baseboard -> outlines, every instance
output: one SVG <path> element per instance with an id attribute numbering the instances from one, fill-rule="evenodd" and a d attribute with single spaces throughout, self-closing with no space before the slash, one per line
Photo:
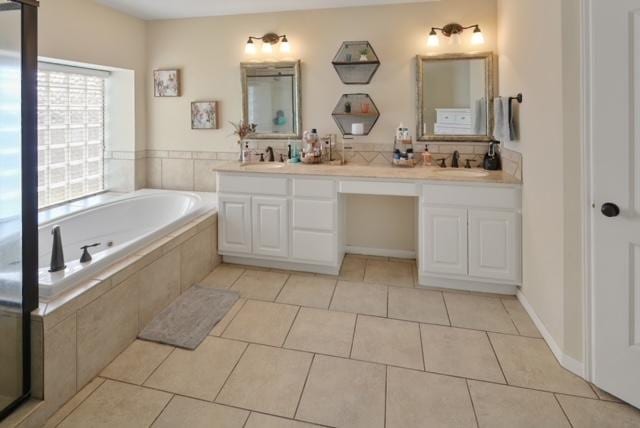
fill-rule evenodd
<path id="1" fill-rule="evenodd" d="M 353 246 L 347 245 L 345 248 L 346 253 L 354 254 L 387 257 L 397 258 L 404 259 L 416 259 L 416 251 L 398 250 L 378 248 L 374 248 L 357 246 Z"/>
<path id="2" fill-rule="evenodd" d="M 308 264 L 274 260 L 268 259 L 262 259 L 250 257 L 237 256 L 223 255 L 223 261 L 227 263 L 261 267 L 266 268 L 287 270 L 303 272 L 307 272 L 330 275 L 339 275 L 340 267 L 336 267 Z"/>
<path id="3" fill-rule="evenodd" d="M 499 294 L 508 295 L 512 296 L 516 294 L 517 286 L 509 284 L 504 284 L 488 282 L 476 281 L 472 279 L 462 279 L 442 277 L 419 274 L 418 282 L 421 287 L 444 288 L 457 290 L 479 292 Z"/>
<path id="4" fill-rule="evenodd" d="M 585 377 L 584 367 L 584 363 L 577 360 L 565 354 L 537 315 L 524 294 L 519 289 L 516 295 L 526 312 L 527 312 L 548 345 L 561 366 L 575 374 L 583 378 Z"/>

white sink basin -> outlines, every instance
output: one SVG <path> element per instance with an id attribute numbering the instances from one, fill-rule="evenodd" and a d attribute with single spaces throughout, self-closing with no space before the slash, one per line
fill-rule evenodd
<path id="1" fill-rule="evenodd" d="M 243 168 L 250 169 L 276 169 L 284 167 L 284 163 L 266 162 L 261 162 L 259 163 L 254 163 L 243 165 Z"/>
<path id="2" fill-rule="evenodd" d="M 486 171 L 477 169 L 439 169 L 436 173 L 437 175 L 455 178 L 479 178 L 488 176 L 490 174 Z"/>

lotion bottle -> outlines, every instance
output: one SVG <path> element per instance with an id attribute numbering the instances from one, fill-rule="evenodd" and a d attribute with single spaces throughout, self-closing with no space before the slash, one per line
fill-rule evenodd
<path id="1" fill-rule="evenodd" d="M 424 151 L 422 156 L 423 158 L 423 166 L 432 166 L 433 159 L 431 154 L 428 149 L 428 145 L 425 145 L 425 151 Z"/>

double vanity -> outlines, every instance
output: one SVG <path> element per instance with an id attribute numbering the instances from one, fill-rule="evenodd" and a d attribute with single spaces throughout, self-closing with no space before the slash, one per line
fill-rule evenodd
<path id="1" fill-rule="evenodd" d="M 258 163 L 244 166 L 237 161 L 217 166 L 219 252 L 227 262 L 335 275 L 339 273 L 346 248 L 346 194 L 417 197 L 417 251 L 418 281 L 419 285 L 510 294 L 515 294 L 517 286 L 521 284 L 521 187 L 519 181 L 502 171 L 484 171 L 480 169 L 444 169 L 429 167 L 402 169 L 389 166 L 329 165 L 293 165 L 281 163 Z"/>

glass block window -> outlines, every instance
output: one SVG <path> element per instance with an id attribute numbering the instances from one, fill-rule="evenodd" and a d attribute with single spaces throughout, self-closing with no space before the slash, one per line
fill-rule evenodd
<path id="1" fill-rule="evenodd" d="M 102 71 L 63 66 L 55 64 L 40 63 L 38 74 L 38 198 L 40 207 L 51 205 L 99 192 L 104 189 L 104 127 L 105 105 L 105 84 L 108 74 Z"/>

